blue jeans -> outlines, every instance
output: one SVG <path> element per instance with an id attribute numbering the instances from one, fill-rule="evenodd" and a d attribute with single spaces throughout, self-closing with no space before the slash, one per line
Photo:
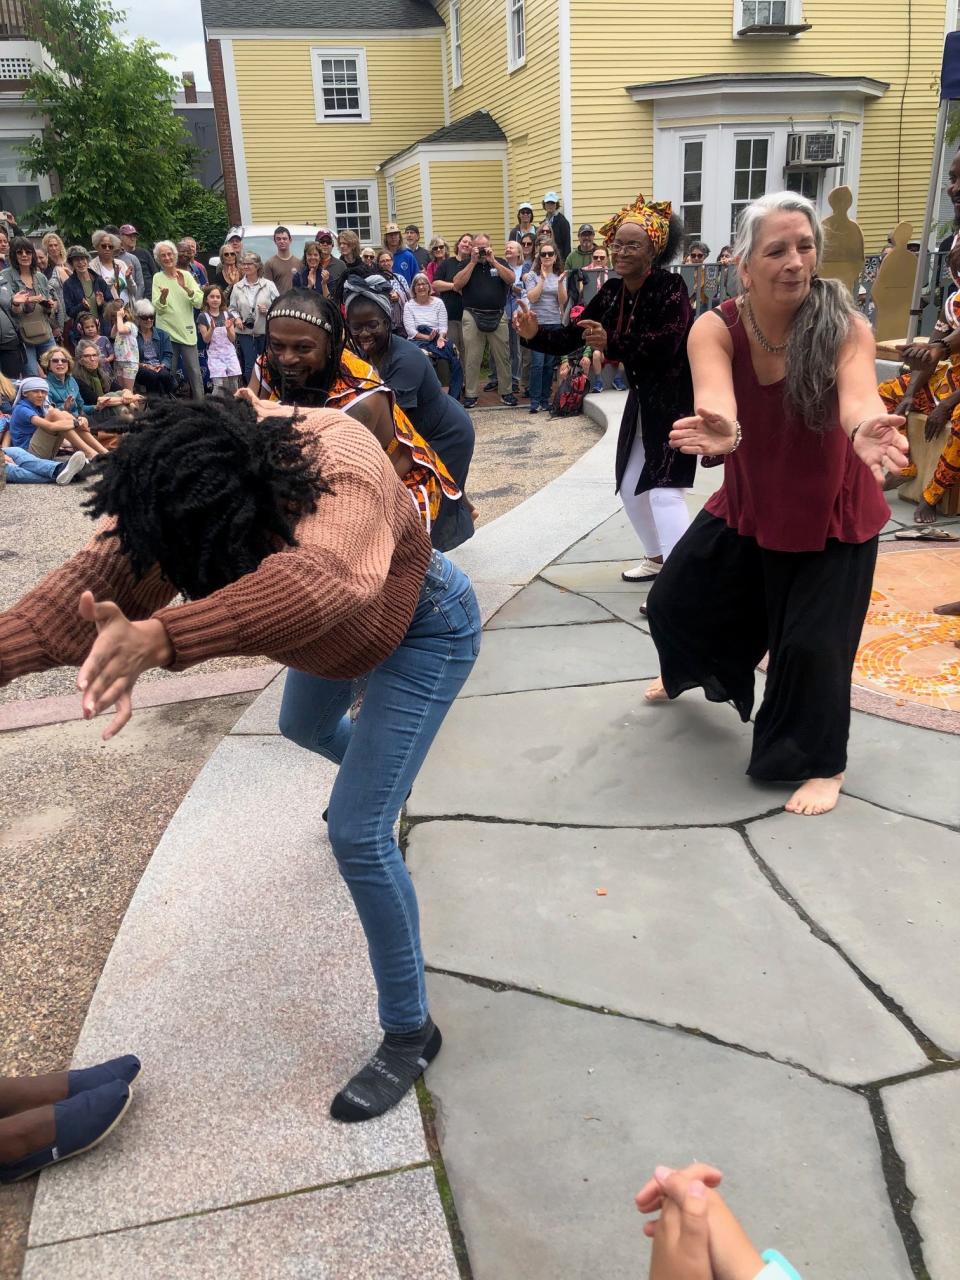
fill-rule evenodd
<path id="1" fill-rule="evenodd" d="M 55 339 L 51 338 L 42 343 L 35 345 L 23 342 L 25 371 L 26 376 L 45 377 L 47 373 L 39 366 L 39 358 L 44 352 L 57 345 Z"/>
<path id="2" fill-rule="evenodd" d="M 540 404 L 545 407 L 549 406 L 554 373 L 558 363 L 558 356 L 533 350 L 530 359 L 530 405 Z M 540 326 L 540 332 L 551 332 L 557 330 L 560 326 Z"/>
<path id="3" fill-rule="evenodd" d="M 435 342 L 426 343 L 417 341 L 416 345 L 435 361 L 446 361 L 449 369 L 449 394 L 455 399 L 459 399 L 463 391 L 464 383 L 464 373 L 463 366 L 452 343 L 448 339 L 443 349 L 439 348 Z"/>
<path id="4" fill-rule="evenodd" d="M 51 461 L 34 456 L 26 450 L 12 446 L 4 446 L 3 453 L 13 461 L 14 466 L 6 466 L 6 479 L 8 483 L 49 483 L 53 482 L 64 463 Z"/>
<path id="5" fill-rule="evenodd" d="M 411 625 L 397 649 L 369 674 L 359 715 L 352 723 L 348 713 L 354 694 L 354 681 L 325 679 L 289 669 L 280 714 L 280 731 L 286 738 L 340 765 L 328 810 L 329 839 L 341 873 L 351 893 L 365 933 L 377 988 L 380 1021 L 385 1032 L 404 1033 L 420 1029 L 428 1014 L 416 893 L 393 833 L 394 823 L 444 718 L 473 667 L 480 646 L 481 622 L 475 595 L 467 575 L 434 550 Z"/>

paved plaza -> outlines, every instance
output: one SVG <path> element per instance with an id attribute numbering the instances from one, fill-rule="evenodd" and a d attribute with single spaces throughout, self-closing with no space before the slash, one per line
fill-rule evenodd
<path id="1" fill-rule="evenodd" d="M 321 818 L 334 770 L 278 737 L 276 718 L 283 676 L 269 685 L 216 750 L 161 840 L 133 899 L 88 1014 L 76 1060 L 136 1050 L 145 1067 L 128 1120 L 98 1151 L 42 1176 L 31 1227 L 25 1280 L 251 1276 L 343 1280 L 641 1280 L 649 1254 L 631 1198 L 655 1164 L 707 1159 L 724 1168 L 729 1199 L 760 1246 L 777 1246 L 809 1280 L 955 1280 L 960 1266 L 960 1007 L 960 717 L 941 702 L 934 729 L 923 719 L 855 710 L 846 790 L 835 813 L 811 820 L 782 813 L 788 788 L 754 784 L 744 776 L 751 727 L 695 692 L 669 705 L 646 705 L 641 694 L 658 661 L 639 607 L 647 589 L 620 581 L 638 548 L 610 486 L 614 429 L 570 471 L 462 548 L 457 557 L 474 578 L 488 626 L 477 668 L 447 719 L 408 804 L 402 833 L 420 900 L 432 1009 L 446 1041 L 421 1090 L 380 1121 L 344 1128 L 327 1117 L 328 1100 L 376 1042 L 375 1000 L 361 931 L 332 859 Z M 605 394 L 591 411 L 616 423 L 622 398 Z M 702 471 L 693 510 L 717 480 Z M 882 709 L 883 681 L 872 680 L 869 706 Z"/>

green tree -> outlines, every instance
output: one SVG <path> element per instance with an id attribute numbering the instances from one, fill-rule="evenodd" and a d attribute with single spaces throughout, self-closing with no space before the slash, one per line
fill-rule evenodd
<path id="1" fill-rule="evenodd" d="M 36 69 L 25 92 L 43 121 L 43 133 L 24 144 L 25 166 L 34 176 L 56 172 L 60 191 L 25 215 L 27 226 L 55 225 L 66 241 L 84 240 L 102 223 L 134 222 L 145 240 L 170 234 L 195 150 L 171 105 L 178 81 L 161 65 L 168 56 L 155 43 L 139 38 L 127 45 L 113 30 L 125 17 L 106 0 L 31 0 L 31 27 L 51 58 L 54 67 Z"/>
<path id="2" fill-rule="evenodd" d="M 188 178 L 183 184 L 177 210 L 167 232 L 168 237 L 176 239 L 189 234 L 197 240 L 201 255 L 217 255 L 229 228 L 225 198 L 222 194 L 206 188 L 194 178 Z"/>

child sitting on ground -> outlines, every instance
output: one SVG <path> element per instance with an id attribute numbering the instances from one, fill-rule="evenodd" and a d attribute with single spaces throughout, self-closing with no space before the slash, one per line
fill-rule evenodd
<path id="1" fill-rule="evenodd" d="M 54 408 L 50 403 L 47 379 L 29 377 L 22 380 L 18 387 L 12 408 L 9 429 L 13 448 L 27 451 L 34 456 L 47 460 L 53 460 L 62 444 L 66 443 L 89 459 L 107 451 L 87 431 L 79 429 L 73 416 L 67 410 Z"/>

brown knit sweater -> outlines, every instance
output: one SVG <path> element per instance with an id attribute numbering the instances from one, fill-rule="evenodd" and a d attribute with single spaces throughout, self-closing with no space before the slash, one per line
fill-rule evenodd
<path id="1" fill-rule="evenodd" d="M 326 678 L 347 679 L 370 671 L 394 651 L 410 626 L 432 549 L 409 495 L 374 436 L 358 421 L 334 410 L 310 410 L 299 426 L 310 436 L 320 472 L 333 491 L 320 496 L 316 512 L 301 519 L 295 531 L 299 544 L 266 557 L 255 571 L 204 598 L 170 607 L 175 591 L 156 568 L 138 582 L 115 540 L 93 541 L 59 569 L 48 575 L 14 607 L 0 615 L 0 685 L 31 671 L 82 663 L 96 636 L 95 626 L 79 619 L 77 608 L 81 590 L 90 589 L 98 600 L 113 600 L 132 621 L 157 616 L 165 625 L 176 655 L 171 667 L 180 670 L 210 658 L 227 655 L 264 655 L 275 661 Z"/>

